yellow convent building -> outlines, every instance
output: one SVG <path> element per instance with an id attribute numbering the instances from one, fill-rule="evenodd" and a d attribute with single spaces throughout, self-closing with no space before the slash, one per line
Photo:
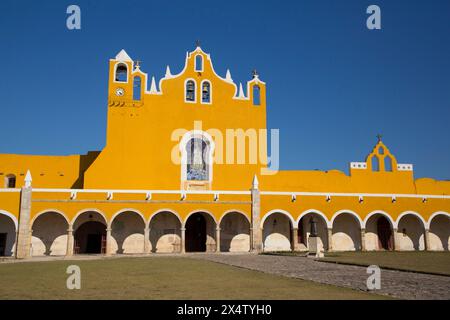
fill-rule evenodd
<path id="1" fill-rule="evenodd" d="M 349 175 L 339 171 L 277 171 L 271 168 L 275 155 L 268 163 L 266 121 L 266 86 L 255 71 L 245 90 L 234 82 L 229 71 L 223 78 L 215 72 L 210 55 L 199 47 L 186 55 L 184 69 L 178 74 L 172 74 L 169 67 L 159 84 L 140 69 L 139 62 L 131 59 L 124 50 L 109 62 L 107 141 L 103 150 L 82 155 L 58 156 L 44 156 L 0 154 L 0 174 L 4 182 L 0 191 L 0 255 L 21 258 L 46 255 L 59 256 L 92 253 L 111 255 L 118 254 L 146 254 L 164 252 L 246 252 L 301 250 L 325 251 L 364 250 L 448 250 L 450 241 L 450 183 L 426 178 L 414 180 L 412 164 L 400 164 L 380 138 L 364 162 L 350 162 Z"/>

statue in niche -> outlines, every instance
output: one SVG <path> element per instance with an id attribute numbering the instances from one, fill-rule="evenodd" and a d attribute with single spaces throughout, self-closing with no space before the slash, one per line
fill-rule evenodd
<path id="1" fill-rule="evenodd" d="M 204 181 L 208 180 L 208 170 L 206 161 L 207 153 L 207 144 L 203 139 L 199 138 L 194 138 L 189 141 L 186 147 L 187 147 L 187 180 L 192 181 Z"/>

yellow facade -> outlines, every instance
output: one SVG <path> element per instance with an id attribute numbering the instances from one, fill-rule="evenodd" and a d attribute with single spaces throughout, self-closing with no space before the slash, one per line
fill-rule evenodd
<path id="1" fill-rule="evenodd" d="M 229 72 L 224 78 L 215 73 L 210 55 L 198 47 L 194 51 L 186 54 L 185 68 L 178 74 L 172 75 L 169 67 L 158 85 L 123 51 L 109 61 L 109 73 L 107 139 L 103 150 L 82 155 L 60 156 L 0 155 L 0 175 L 6 180 L 0 193 L 0 211 L 20 225 L 21 217 L 21 196 L 27 172 L 31 173 L 32 196 L 28 228 L 34 233 L 33 223 L 42 215 L 51 213 L 63 216 L 69 232 L 65 241 L 68 254 L 77 218 L 87 211 L 104 217 L 102 222 L 110 232 L 115 232 L 112 222 L 120 213 L 133 212 L 141 217 L 143 225 L 148 229 L 152 218 L 159 212 L 172 212 L 180 222 L 177 227 L 163 229 L 179 231 L 182 247 L 186 245 L 184 235 L 188 218 L 194 212 L 202 212 L 215 222 L 206 243 L 220 247 L 221 220 L 230 212 L 240 212 L 252 227 L 247 237 L 236 235 L 230 240 L 249 241 L 249 249 L 254 249 L 255 242 L 262 242 L 262 248 L 268 248 L 271 240 L 273 250 L 284 248 L 283 231 L 292 249 L 299 249 L 309 227 L 301 224 L 300 219 L 310 213 L 322 219 L 329 238 L 325 242 L 337 242 L 329 250 L 340 248 L 340 244 L 348 240 L 354 243 L 349 249 L 366 249 L 364 230 L 369 217 L 373 215 L 386 216 L 391 224 L 396 244 L 415 227 L 412 221 L 401 231 L 399 218 L 408 215 L 415 217 L 424 231 L 420 238 L 421 248 L 432 249 L 433 234 L 430 239 L 431 218 L 442 215 L 445 219 L 435 238 L 441 242 L 435 249 L 448 249 L 448 221 L 450 209 L 450 182 L 425 179 L 414 180 L 412 165 L 399 163 L 380 139 L 364 162 L 351 163 L 349 175 L 337 170 L 323 171 L 267 171 L 266 138 L 264 131 L 266 127 L 266 86 L 256 73 L 246 86 L 247 95 L 231 78 Z M 195 153 L 196 143 L 204 143 L 202 151 L 215 159 L 212 164 L 202 162 L 206 178 L 191 180 L 187 168 L 173 159 L 182 156 L 178 144 L 185 136 L 190 146 L 182 144 L 181 150 L 188 150 L 192 169 Z M 346 237 L 333 230 L 333 224 L 343 214 L 349 214 L 357 221 L 360 243 L 357 247 L 354 234 Z M 247 133 L 245 149 L 239 148 L 239 139 L 227 135 L 227 129 Z M 258 156 L 254 158 L 249 147 L 253 131 L 258 135 Z M 287 219 L 287 230 L 276 231 L 283 219 Z M 15 188 L 6 188 L 11 176 L 15 176 Z M 151 229 L 141 233 L 145 243 L 151 235 Z M 244 154 L 244 163 L 238 163 L 240 152 Z M 141 81 L 140 89 L 135 80 L 138 76 Z M 46 245 L 45 235 L 39 240 Z M 117 80 L 121 70 L 123 81 Z M 193 91 L 189 80 L 196 84 Z M 259 88 L 259 100 L 254 96 Z M 234 228 L 232 221 L 227 228 Z M 108 244 L 112 236 L 108 233 Z M 31 245 L 40 241 L 36 238 Z M 350 226 L 351 222 L 341 223 Z M 204 86 L 206 80 L 210 87 Z M 108 245 L 106 251 L 112 252 Z"/>

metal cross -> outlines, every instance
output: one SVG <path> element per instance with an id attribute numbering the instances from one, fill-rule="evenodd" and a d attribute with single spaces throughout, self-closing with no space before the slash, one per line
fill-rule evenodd
<path id="1" fill-rule="evenodd" d="M 196 47 L 200 47 L 200 40 L 196 40 Z"/>
<path id="2" fill-rule="evenodd" d="M 252 76 L 254 77 L 258 76 L 258 73 L 256 69 L 255 68 L 252 72 Z"/>
<path id="3" fill-rule="evenodd" d="M 138 68 L 140 67 L 140 63 L 143 61 L 139 60 L 136 60 L 135 63 L 135 67 Z"/>
<path id="4" fill-rule="evenodd" d="M 381 134 L 377 134 L 377 138 L 379 142 L 381 141 L 382 137 L 382 135 Z"/>

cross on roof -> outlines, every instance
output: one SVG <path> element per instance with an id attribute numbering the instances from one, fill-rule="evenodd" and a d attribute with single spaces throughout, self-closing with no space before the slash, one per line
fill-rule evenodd
<path id="1" fill-rule="evenodd" d="M 377 136 L 376 136 L 378 140 L 378 142 L 381 142 L 382 136 L 381 134 L 377 134 Z"/>
<path id="2" fill-rule="evenodd" d="M 256 69 L 253 69 L 252 74 L 253 78 L 254 77 L 258 76 L 258 73 Z"/>
<path id="3" fill-rule="evenodd" d="M 138 68 L 140 67 L 140 63 L 143 61 L 139 60 L 136 60 L 135 63 L 135 67 Z"/>
<path id="4" fill-rule="evenodd" d="M 200 40 L 196 40 L 196 47 L 200 47 Z"/>

